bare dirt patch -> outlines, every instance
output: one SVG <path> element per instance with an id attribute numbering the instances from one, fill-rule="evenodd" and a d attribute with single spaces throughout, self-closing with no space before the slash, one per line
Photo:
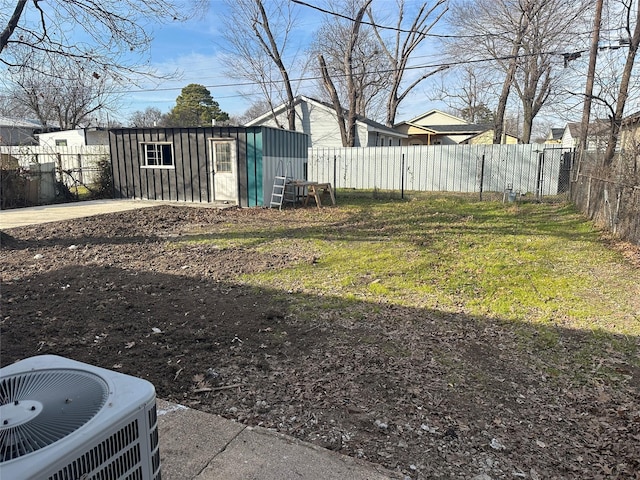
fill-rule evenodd
<path id="1" fill-rule="evenodd" d="M 560 354 L 546 355 L 544 335 L 558 336 L 568 359 L 592 334 L 560 328 L 520 325 L 518 337 L 512 325 L 494 320 L 384 304 L 352 303 L 347 314 L 339 308 L 299 310 L 302 296 L 314 303 L 313 292 L 284 292 L 275 284 L 272 289 L 251 287 L 239 281 L 239 275 L 315 261 L 314 253 L 296 249 L 275 255 L 244 247 L 221 248 L 211 243 L 193 243 L 175 249 L 170 239 L 195 231 L 217 232 L 229 225 L 252 225 L 284 229 L 310 220 L 310 211 L 226 210 L 167 206 L 10 230 L 1 238 L 1 366 L 38 354 L 56 354 L 145 378 L 155 385 L 159 397 L 253 425 L 259 424 L 339 452 L 375 462 L 414 478 L 524 478 L 640 478 L 640 372 L 613 350 L 609 359 L 584 360 L 584 380 Z M 637 344 L 638 338 L 622 338 L 618 341 Z M 522 345 L 523 331 L 532 343 Z"/>

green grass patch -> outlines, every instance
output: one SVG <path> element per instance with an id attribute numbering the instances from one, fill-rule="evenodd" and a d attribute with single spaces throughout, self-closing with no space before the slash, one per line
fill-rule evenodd
<path id="1" fill-rule="evenodd" d="M 608 348 L 629 355 L 635 351 L 640 333 L 640 272 L 607 246 L 598 231 L 568 204 L 483 202 L 466 195 L 424 194 L 399 197 L 372 192 L 338 192 L 339 207 L 326 209 L 301 209 L 265 213 L 264 225 L 221 225 L 216 231 L 195 236 L 186 241 L 214 243 L 222 248 L 236 247 L 254 251 L 264 255 L 301 254 L 315 259 L 245 275 L 240 279 L 246 284 L 305 294 L 291 300 L 297 309 L 339 309 L 343 315 L 355 318 L 367 315 L 362 305 L 394 305 L 510 322 L 521 343 L 521 349 L 545 353 L 555 362 L 546 366 L 549 376 L 565 354 L 591 369 L 590 359 Z M 590 333 L 577 349 L 567 353 L 557 329 Z"/>

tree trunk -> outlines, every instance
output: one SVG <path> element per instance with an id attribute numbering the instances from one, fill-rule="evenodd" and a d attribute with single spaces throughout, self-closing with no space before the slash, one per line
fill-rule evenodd
<path id="1" fill-rule="evenodd" d="M 609 135 L 609 139 L 605 153 L 604 162 L 605 166 L 610 166 L 612 162 L 617 147 L 626 101 L 628 97 L 628 91 L 632 72 L 636 56 L 640 42 L 640 1 L 637 7 L 634 31 L 630 42 L 629 49 L 622 75 L 616 107 L 614 115 L 611 121 L 611 126 Z"/>
<path id="2" fill-rule="evenodd" d="M 27 2 L 27 0 L 19 0 L 17 3 L 13 13 L 5 29 L 0 34 L 0 53 L 4 50 L 9 40 L 16 28 L 19 22 L 22 15 Z"/>
<path id="3" fill-rule="evenodd" d="M 344 112 L 342 107 L 340 101 L 337 91 L 329 74 L 324 57 L 320 54 L 318 57 L 323 83 L 329 94 L 336 113 L 339 128 L 341 136 L 342 143 L 344 147 L 348 146 L 347 130 L 345 124 Z"/>
<path id="4" fill-rule="evenodd" d="M 437 0 L 431 4 L 427 2 L 422 3 L 408 30 L 401 28 L 405 12 L 405 0 L 398 0 L 399 7 L 398 18 L 396 25 L 395 44 L 391 50 L 380 34 L 371 11 L 368 12 L 374 32 L 391 65 L 393 72 L 386 104 L 387 111 L 385 124 L 389 127 L 393 127 L 399 106 L 409 93 L 422 81 L 448 67 L 440 67 L 433 71 L 423 75 L 408 85 L 402 92 L 400 91 L 407 65 L 411 56 L 421 43 L 428 37 L 428 33 L 447 11 L 446 0 Z M 401 35 L 404 30 L 407 35 Z"/>
<path id="5" fill-rule="evenodd" d="M 367 0 L 361 7 L 355 16 L 349 39 L 348 45 L 345 52 L 344 63 L 345 73 L 347 85 L 347 92 L 349 104 L 349 108 L 346 121 L 347 143 L 345 146 L 351 147 L 355 146 L 356 134 L 356 126 L 358 97 L 360 94 L 354 82 L 353 69 L 353 54 L 355 46 L 358 40 L 362 19 L 372 0 Z"/>
<path id="6" fill-rule="evenodd" d="M 594 21 L 594 27 L 590 49 L 590 57 L 589 61 L 583 109 L 580 132 L 580 142 L 578 146 L 579 156 L 580 158 L 583 152 L 587 149 L 587 142 L 593 91 L 595 76 L 595 71 L 597 60 L 597 55 L 600 35 L 603 4 L 603 0 L 596 0 L 596 9 Z"/>
<path id="7" fill-rule="evenodd" d="M 507 103 L 511 88 L 513 84 L 517 66 L 518 55 L 521 48 L 524 35 L 528 28 L 527 16 L 528 12 L 522 11 L 518 22 L 519 26 L 513 45 L 509 59 L 509 64 L 499 99 L 495 117 L 494 118 L 494 133 L 493 144 L 500 144 L 502 140 L 504 125 L 504 117 Z"/>
<path id="8" fill-rule="evenodd" d="M 262 19 L 262 25 L 269 42 L 270 48 L 265 45 L 263 46 L 276 65 L 282 78 L 287 97 L 287 117 L 289 130 L 295 131 L 295 111 L 294 96 L 288 72 L 282 60 L 280 51 L 271 31 L 267 15 L 263 5 L 262 0 L 257 0 L 256 4 L 260 12 Z M 254 29 L 259 40 L 262 40 L 262 38 L 254 25 Z"/>
<path id="9" fill-rule="evenodd" d="M 520 37 L 513 47 L 506 76 L 503 84 L 494 119 L 494 133 L 493 144 L 501 144 L 503 135 L 504 125 L 504 117 L 505 115 L 507 102 L 514 79 L 517 67 L 517 56 L 520 49 Z"/>
<path id="10" fill-rule="evenodd" d="M 530 106 L 523 106 L 523 125 L 522 138 L 521 136 L 522 143 L 526 144 L 530 143 L 534 115 L 533 114 L 533 108 Z"/>

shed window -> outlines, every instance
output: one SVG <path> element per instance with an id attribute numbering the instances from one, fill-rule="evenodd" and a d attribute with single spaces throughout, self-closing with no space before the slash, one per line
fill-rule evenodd
<path id="1" fill-rule="evenodd" d="M 231 142 L 214 142 L 215 152 L 215 160 L 216 164 L 215 169 L 217 173 L 224 172 L 232 172 L 232 165 Z"/>
<path id="2" fill-rule="evenodd" d="M 144 155 L 144 166 L 149 167 L 174 167 L 173 148 L 172 143 L 164 142 L 156 142 L 152 143 L 144 143 L 142 144 Z"/>
<path id="3" fill-rule="evenodd" d="M 55 141 L 55 145 L 58 146 L 66 147 L 67 145 L 67 140 L 65 139 L 56 139 Z"/>

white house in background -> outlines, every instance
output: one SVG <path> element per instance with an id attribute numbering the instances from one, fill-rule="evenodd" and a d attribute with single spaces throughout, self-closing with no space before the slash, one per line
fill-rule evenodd
<path id="1" fill-rule="evenodd" d="M 343 147 L 336 112 L 332 105 L 306 96 L 296 96 L 294 103 L 296 115 L 296 130 L 309 134 L 309 147 Z M 355 147 L 392 146 L 399 146 L 406 135 L 367 118 L 358 116 L 356 123 Z M 283 104 L 249 122 L 244 126 L 264 126 L 273 127 L 288 126 L 286 104 Z"/>
<path id="2" fill-rule="evenodd" d="M 43 127 L 39 122 L 28 120 L 9 117 L 0 116 L 0 145 L 37 145 L 36 135 L 42 131 Z"/>
<path id="3" fill-rule="evenodd" d="M 608 140 L 609 124 L 607 120 L 595 120 L 594 122 L 589 124 L 589 129 L 587 139 L 587 150 L 603 150 L 606 146 Z M 563 148 L 577 148 L 580 142 L 581 128 L 581 123 L 577 122 L 570 123 L 567 123 L 561 138 L 561 144 Z"/>
<path id="4" fill-rule="evenodd" d="M 108 130 L 97 127 L 82 128 L 71 130 L 67 130 L 38 134 L 39 145 L 53 147 L 57 146 L 68 147 L 75 147 L 91 145 L 108 145 L 109 141 Z"/>

